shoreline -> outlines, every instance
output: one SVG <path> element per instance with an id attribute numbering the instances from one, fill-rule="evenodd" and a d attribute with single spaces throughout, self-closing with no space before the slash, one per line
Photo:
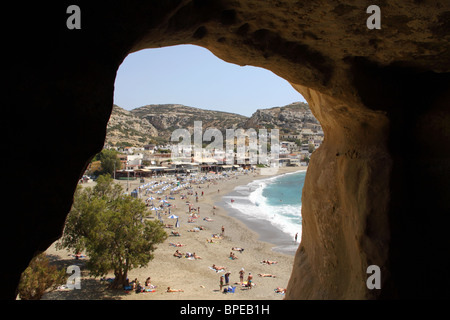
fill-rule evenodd
<path id="1" fill-rule="evenodd" d="M 283 170 L 284 172 L 255 179 L 246 184 L 238 185 L 229 193 L 221 197 L 220 201 L 217 201 L 217 205 L 225 209 L 230 217 L 235 218 L 244 223 L 249 229 L 258 234 L 258 240 L 273 245 L 272 250 L 289 255 L 294 256 L 301 241 L 294 242 L 296 241 L 289 235 L 274 226 L 268 221 L 247 216 L 240 211 L 231 207 L 226 199 L 229 199 L 240 195 L 235 189 L 240 186 L 248 185 L 254 181 L 263 180 L 270 178 L 280 177 L 287 174 L 292 174 L 300 172 L 306 172 L 307 167 L 294 168 L 296 170 Z"/>
<path id="2" fill-rule="evenodd" d="M 246 174 L 238 174 L 209 183 L 193 185 L 191 191 L 205 194 L 197 202 L 192 194 L 188 198 L 195 208 L 200 207 L 199 218 L 193 223 L 188 223 L 189 213 L 186 200 L 181 200 L 179 196 L 187 191 L 181 191 L 175 198 L 171 212 L 179 217 L 180 227 L 166 230 L 169 235 L 173 229 L 181 233 L 180 237 L 169 236 L 163 243 L 159 244 L 154 252 L 154 258 L 145 267 L 130 270 L 128 274 L 130 281 L 136 278 L 142 283 L 150 276 L 152 285 L 156 285 L 156 291 L 149 293 L 138 293 L 107 289 L 107 283 L 89 276 L 88 271 L 84 266 L 86 259 L 75 260 L 67 250 L 56 250 L 53 244 L 46 252 L 53 263 L 65 266 L 76 264 L 80 265 L 82 278 L 80 290 L 58 290 L 47 293 L 42 299 L 57 300 L 112 299 L 117 300 L 258 300 L 281 300 L 285 295 L 274 292 L 277 287 L 286 288 L 293 266 L 294 256 L 276 250 L 273 243 L 267 242 L 268 238 L 261 239 L 260 235 L 241 220 L 229 214 L 228 208 L 219 206 L 223 196 L 229 194 L 238 186 L 246 185 L 252 181 L 301 170 L 301 167 L 286 167 L 272 175 Z M 230 274 L 230 284 L 236 287 L 235 293 L 222 293 L 219 289 L 220 276 L 225 273 L 217 273 L 210 268 L 213 264 L 224 266 Z M 255 287 L 251 290 L 240 285 L 238 271 L 245 268 L 245 280 L 250 271 L 254 276 Z M 177 258 L 172 255 L 178 248 L 181 253 L 194 252 L 202 259 Z M 211 235 L 221 233 L 222 225 L 225 230 L 223 237 L 210 243 L 206 240 L 213 239 Z M 244 248 L 243 252 L 233 251 L 238 259 L 234 260 L 229 258 L 230 253 L 234 247 Z M 175 224 L 174 219 L 168 219 L 168 214 L 161 214 L 165 224 Z M 185 290 L 183 292 L 166 293 L 166 287 Z M 260 262 L 264 260 L 275 260 L 278 264 L 268 265 Z M 193 229 L 201 226 L 205 229 L 197 232 L 189 232 Z M 272 274 L 277 277 L 260 277 L 259 274 Z M 154 212 L 149 210 L 150 219 L 156 219 Z M 173 247 L 172 243 L 183 243 L 182 247 Z M 131 190 L 139 184 L 130 182 Z M 283 231 L 279 231 L 276 235 L 277 239 Z M 114 277 L 112 272 L 105 277 Z M 267 227 L 273 227 L 270 223 L 266 222 Z M 117 181 L 125 186 L 127 182 Z M 212 221 L 204 221 L 207 216 Z M 85 186 L 95 185 L 89 183 Z"/>

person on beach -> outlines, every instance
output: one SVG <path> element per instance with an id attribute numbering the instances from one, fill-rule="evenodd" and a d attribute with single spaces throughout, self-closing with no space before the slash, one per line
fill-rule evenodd
<path id="1" fill-rule="evenodd" d="M 215 266 L 217 265 L 213 264 L 212 267 L 215 271 L 216 269 L 216 272 L 221 270 L 225 270 L 225 267 Z"/>
<path id="2" fill-rule="evenodd" d="M 233 254 L 235 253 L 231 252 L 230 252 L 229 258 L 231 258 L 233 260 L 239 259 Z"/>
<path id="3" fill-rule="evenodd" d="M 227 272 L 227 274 L 226 272 L 224 276 L 225 280 L 225 285 L 229 285 L 229 278 L 230 272 Z"/>
<path id="4" fill-rule="evenodd" d="M 286 292 L 286 288 L 282 288 L 278 287 L 274 290 L 276 293 L 280 293 L 284 294 Z"/>
<path id="5" fill-rule="evenodd" d="M 274 278 L 277 276 L 270 274 L 260 274 L 262 273 L 258 274 L 260 277 L 270 277 Z"/>
<path id="6" fill-rule="evenodd" d="M 279 262 L 276 261 L 264 260 L 260 262 L 263 263 L 270 265 L 272 264 L 276 264 Z"/>
<path id="7" fill-rule="evenodd" d="M 250 290 L 252 287 L 252 281 L 253 277 L 251 273 L 249 273 L 247 281 L 247 285 L 249 288 Z"/>
<path id="8" fill-rule="evenodd" d="M 222 292 L 222 290 L 224 283 L 224 276 L 222 276 L 224 275 L 220 276 L 220 292 Z"/>
<path id="9" fill-rule="evenodd" d="M 180 250 L 176 250 L 176 252 L 172 255 L 179 258 L 180 258 L 184 255 L 180 252 L 178 251 Z"/>
<path id="10" fill-rule="evenodd" d="M 243 283 L 244 275 L 244 268 L 241 268 L 241 270 L 239 272 L 240 283 L 242 284 Z"/>
<path id="11" fill-rule="evenodd" d="M 167 287 L 167 292 L 184 292 L 184 290 L 180 289 L 172 289 L 169 287 Z"/>
<path id="12" fill-rule="evenodd" d="M 241 254 L 244 250 L 245 249 L 238 247 L 233 247 L 232 250 L 237 251 L 239 251 Z"/>
<path id="13" fill-rule="evenodd" d="M 295 235 L 295 242 L 297 242 L 298 234 L 297 232 Z"/>
<path id="14" fill-rule="evenodd" d="M 169 243 L 170 246 L 179 247 L 185 246 L 186 245 L 179 242 L 177 243 Z"/>
<path id="15" fill-rule="evenodd" d="M 193 254 L 194 259 L 202 259 L 200 256 L 196 255 L 195 251 Z"/>
<path id="16" fill-rule="evenodd" d="M 223 225 L 222 224 L 221 232 L 222 230 L 222 235 L 224 235 L 224 233 L 225 229 Z"/>
<path id="17" fill-rule="evenodd" d="M 151 278 L 149 277 L 148 277 L 145 282 L 145 286 L 147 287 L 150 286 L 151 282 Z"/>

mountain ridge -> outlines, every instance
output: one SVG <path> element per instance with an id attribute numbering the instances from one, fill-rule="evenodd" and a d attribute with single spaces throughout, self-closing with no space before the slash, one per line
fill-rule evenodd
<path id="1" fill-rule="evenodd" d="M 225 129 L 250 128 L 264 128 L 268 129 L 279 128 L 283 132 L 289 134 L 297 134 L 303 128 L 318 123 L 312 114 L 307 103 L 301 102 L 294 102 L 284 106 L 278 106 L 265 109 L 258 109 L 249 117 L 239 114 L 213 110 L 208 110 L 177 104 L 151 104 L 135 108 L 131 110 L 126 110 L 114 104 L 107 129 L 106 143 L 111 145 L 140 146 L 147 144 L 158 144 L 168 142 L 174 129 L 187 128 L 192 134 L 195 121 L 201 121 L 203 130 L 210 128 L 216 128 L 225 133 Z"/>

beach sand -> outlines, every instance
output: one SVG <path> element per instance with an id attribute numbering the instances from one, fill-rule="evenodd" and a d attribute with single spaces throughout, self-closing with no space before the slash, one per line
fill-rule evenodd
<path id="1" fill-rule="evenodd" d="M 129 271 L 128 276 L 130 281 L 136 278 L 143 284 L 147 278 L 151 276 L 151 284 L 156 286 L 155 292 L 136 293 L 132 291 L 127 293 L 123 290 L 112 290 L 107 288 L 107 282 L 89 276 L 85 266 L 85 259 L 75 260 L 67 250 L 55 250 L 55 243 L 45 252 L 53 263 L 66 267 L 73 264 L 79 265 L 81 272 L 81 289 L 69 290 L 58 290 L 46 293 L 42 299 L 65 299 L 72 300 L 83 299 L 154 300 L 171 300 L 175 299 L 190 300 L 251 300 L 255 299 L 266 300 L 276 300 L 283 299 L 284 295 L 274 291 L 277 287 L 286 288 L 292 269 L 294 257 L 292 253 L 287 254 L 272 249 L 276 246 L 277 234 L 282 238 L 281 232 L 271 227 L 269 221 L 263 228 L 253 225 L 256 230 L 266 234 L 265 239 L 272 239 L 274 243 L 262 241 L 259 234 L 249 228 L 253 222 L 248 220 L 244 222 L 232 216 L 218 204 L 223 203 L 222 197 L 232 192 L 236 186 L 247 184 L 256 179 L 263 179 L 270 176 L 250 173 L 236 175 L 226 179 L 222 179 L 216 183 L 193 185 L 193 193 L 198 192 L 199 198 L 197 203 L 194 194 L 188 197 L 194 208 L 200 207 L 199 218 L 193 223 L 188 223 L 189 211 L 185 200 L 180 200 L 180 194 L 187 194 L 184 190 L 174 196 L 176 200 L 169 200 L 171 204 L 177 206 L 170 213 L 179 216 L 180 228 L 166 229 L 169 235 L 172 230 L 181 233 L 180 237 L 170 236 L 162 243 L 158 245 L 153 258 L 146 267 Z M 224 293 L 219 290 L 220 277 L 226 272 L 216 272 L 210 268 L 213 264 L 225 267 L 230 274 L 230 285 L 237 286 L 234 293 Z M 244 281 L 252 273 L 254 286 L 250 289 L 234 283 L 239 283 L 239 271 L 244 268 Z M 179 258 L 172 256 L 177 249 L 183 253 L 195 253 L 202 259 Z M 275 175 L 307 169 L 300 167 L 283 167 Z M 225 231 L 222 239 L 214 239 L 212 244 L 207 242 L 215 234 L 220 234 L 223 225 Z M 175 224 L 176 219 L 167 219 L 168 215 L 162 215 L 165 224 Z M 130 182 L 130 191 L 142 184 L 136 180 Z M 166 292 L 167 287 L 184 290 L 182 292 Z M 187 231 L 200 226 L 206 228 L 197 232 Z M 271 265 L 261 263 L 262 260 L 278 261 Z M 233 247 L 245 248 L 243 252 L 231 251 Z M 261 277 L 257 274 L 272 274 L 277 277 Z M 169 243 L 183 243 L 183 247 L 174 247 Z M 149 211 L 150 219 L 155 219 L 155 211 Z M 233 252 L 238 259 L 233 260 L 228 257 Z M 204 221 L 204 217 L 209 217 L 213 221 Z M 121 181 L 120 183 L 127 187 L 127 182 Z M 110 273 L 106 278 L 114 276 Z M 152 180 L 146 179 L 145 183 Z"/>

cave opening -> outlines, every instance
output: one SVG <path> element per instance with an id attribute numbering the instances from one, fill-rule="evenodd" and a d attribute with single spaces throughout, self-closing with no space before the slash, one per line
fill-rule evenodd
<path id="1" fill-rule="evenodd" d="M 151 210 L 158 206 L 153 199 L 162 195 L 141 188 L 159 179 L 186 175 L 192 176 L 211 173 L 228 177 L 246 172 L 258 173 L 254 176 L 270 185 L 274 178 L 294 174 L 296 181 L 291 178 L 286 182 L 280 181 L 264 192 L 256 183 L 247 181 L 250 192 L 244 195 L 249 199 L 253 199 L 249 204 L 233 200 L 231 205 L 224 200 L 218 205 L 225 207 L 232 206 L 230 216 L 242 221 L 252 231 L 258 233 L 261 241 L 271 242 L 275 251 L 290 256 L 290 264 L 301 241 L 301 202 L 303 185 L 310 156 L 320 145 L 324 137 L 319 122 L 312 114 L 303 97 L 286 81 L 266 69 L 248 66 L 243 67 L 222 61 L 205 48 L 189 45 L 181 45 L 157 49 L 147 49 L 129 54 L 118 69 L 115 81 L 114 106 L 109 120 L 103 149 L 116 150 L 122 154 L 122 168 L 115 168 L 113 175 L 115 182 L 123 186 L 127 194 L 134 193 L 149 206 L 149 218 L 167 222 L 167 211 L 162 215 Z M 198 171 L 181 169 L 176 162 L 198 162 L 193 150 L 187 158 L 179 158 L 172 167 L 170 161 L 158 159 L 158 149 L 165 149 L 172 141 L 170 135 L 180 124 L 186 126 L 194 136 L 193 123 L 199 120 L 204 122 L 200 129 L 203 139 L 208 130 L 217 129 L 224 134 L 220 139 L 214 134 L 210 140 L 202 142 L 202 151 L 209 150 L 208 155 L 218 161 L 214 163 L 198 163 Z M 256 131 L 258 146 L 256 153 L 256 163 L 251 163 L 250 137 L 247 133 L 244 140 L 245 160 L 240 162 L 236 159 L 237 136 L 233 138 L 235 156 L 231 164 L 220 151 L 226 150 L 225 131 L 244 127 L 244 132 Z M 247 123 L 258 110 L 273 110 L 269 121 Z M 99 168 L 95 156 L 85 171 L 85 177 L 95 179 Z M 260 144 L 264 141 L 269 149 L 269 159 L 263 165 Z M 186 121 L 186 108 L 199 111 Z M 163 123 L 174 114 L 178 124 Z M 201 116 L 206 112 L 213 112 L 212 118 Z M 276 202 L 267 195 L 275 191 Z M 286 273 L 286 285 L 291 272 L 291 266 Z M 170 193 L 170 198 L 179 196 L 179 192 Z M 264 200 L 254 200 L 256 193 Z M 155 168 L 160 167 L 170 168 L 165 171 Z M 224 195 L 226 199 L 235 198 L 235 196 Z M 277 137 L 271 135 L 271 131 L 276 131 Z M 258 212 L 263 212 L 262 218 L 257 216 Z M 218 148 L 218 141 L 225 143 Z M 156 108 L 156 113 L 151 111 L 150 107 Z M 239 117 L 228 121 L 227 117 Z M 177 110 L 184 110 L 177 116 Z"/>

